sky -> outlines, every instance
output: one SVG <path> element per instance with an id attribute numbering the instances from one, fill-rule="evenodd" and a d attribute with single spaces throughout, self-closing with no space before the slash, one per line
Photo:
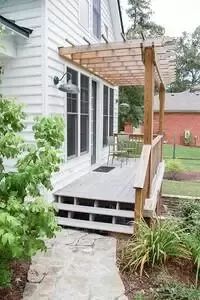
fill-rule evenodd
<path id="1" fill-rule="evenodd" d="M 166 35 L 174 37 L 180 36 L 183 31 L 193 32 L 198 25 L 200 25 L 200 0 L 152 0 L 152 7 L 154 14 L 152 19 L 157 23 L 165 27 L 166 31 Z M 128 6 L 128 0 L 120 0 L 122 8 L 124 25 L 126 31 L 129 25 L 129 20 L 127 15 L 126 10 Z"/>

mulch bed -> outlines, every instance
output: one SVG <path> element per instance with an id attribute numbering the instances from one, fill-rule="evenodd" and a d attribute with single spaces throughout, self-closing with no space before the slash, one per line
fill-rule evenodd
<path id="1" fill-rule="evenodd" d="M 21 300 L 23 297 L 23 293 L 27 280 L 27 276 L 30 265 L 30 262 L 24 261 L 13 262 L 11 265 L 12 275 L 12 279 L 11 286 L 7 288 L 0 288 L 0 300 Z"/>
<path id="2" fill-rule="evenodd" d="M 177 173 L 174 178 L 171 172 L 166 172 L 164 176 L 164 179 L 180 181 L 200 181 L 200 172 L 185 172 Z"/>
<path id="3" fill-rule="evenodd" d="M 144 273 L 141 278 L 138 272 L 133 273 L 121 272 L 120 275 L 125 287 L 125 294 L 129 300 L 133 300 L 137 293 L 141 292 L 145 295 L 145 299 L 153 300 L 152 291 L 160 287 L 161 285 L 166 284 L 178 282 L 190 286 L 194 286 L 195 282 L 195 272 L 193 263 L 187 260 L 179 260 L 175 259 L 169 261 L 166 266 L 156 266 L 152 269 L 150 268 L 146 268 Z M 118 243 L 118 255 L 120 250 L 123 246 L 125 242 L 121 240 Z"/>

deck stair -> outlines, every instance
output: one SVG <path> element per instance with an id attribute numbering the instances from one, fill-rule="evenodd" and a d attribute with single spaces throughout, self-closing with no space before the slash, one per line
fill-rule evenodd
<path id="1" fill-rule="evenodd" d="M 133 223 L 137 211 L 135 203 L 136 189 L 134 187 L 138 174 L 138 169 L 142 169 L 135 160 L 121 168 L 116 166 L 113 170 L 108 173 L 99 173 L 92 171 L 76 180 L 55 193 L 55 204 L 58 210 L 58 224 L 62 226 L 86 229 L 105 232 L 112 232 L 128 234 L 133 234 Z M 152 183 L 151 196 L 144 201 L 144 208 L 142 213 L 145 218 L 150 218 L 155 217 L 157 205 L 161 188 L 164 171 L 164 162 L 159 162 Z M 139 161 L 143 166 L 143 159 Z"/>
<path id="2" fill-rule="evenodd" d="M 122 233 L 131 234 L 133 233 L 133 223 L 134 215 L 133 208 L 134 208 L 133 204 L 129 203 L 110 201 L 91 199 L 78 198 L 74 197 L 69 197 L 60 195 L 56 196 L 55 200 L 58 211 L 58 224 L 63 226 L 81 228 L 96 230 L 101 231 L 105 231 Z"/>

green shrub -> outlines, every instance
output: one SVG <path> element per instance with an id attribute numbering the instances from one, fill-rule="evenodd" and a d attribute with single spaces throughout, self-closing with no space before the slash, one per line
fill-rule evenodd
<path id="1" fill-rule="evenodd" d="M 176 178 L 179 173 L 184 171 L 184 168 L 182 164 L 179 160 L 173 159 L 169 160 L 167 160 L 166 165 L 166 173 L 167 171 L 170 175 L 170 179 L 175 180 L 176 180 Z"/>
<path id="2" fill-rule="evenodd" d="M 14 260 L 24 258 L 28 259 L 39 250 L 46 250 L 44 239 L 53 237 L 58 228 L 54 212 L 54 207 L 41 197 L 41 187 L 51 189 L 51 174 L 59 170 L 59 165 L 61 161 L 61 154 L 59 150 L 62 145 L 64 138 L 64 124 L 62 119 L 57 117 L 42 117 L 37 120 L 33 129 L 35 140 L 35 145 L 30 145 L 25 143 L 20 134 L 24 127 L 24 122 L 25 116 L 22 110 L 22 106 L 13 101 L 1 97 L 0 100 L 0 200 L 0 286 L 8 285 L 10 281 L 10 277 L 9 264 Z M 4 165 L 5 158 L 9 159 L 12 158 L 16 160 L 16 172 L 7 171 Z"/>
<path id="3" fill-rule="evenodd" d="M 200 298 L 200 290 L 192 287 L 188 287 L 184 285 L 174 283 L 167 286 L 164 286 L 158 289 L 157 290 L 153 299 L 158 300 L 199 300 Z"/>
<path id="4" fill-rule="evenodd" d="M 184 230 L 180 229 L 179 224 L 168 220 L 166 221 L 162 221 L 156 220 L 155 224 L 151 228 L 143 221 L 137 224 L 138 228 L 137 234 L 130 239 L 122 250 L 120 256 L 120 267 L 122 271 L 134 271 L 140 269 L 140 276 L 142 276 L 143 271 L 146 264 L 152 267 L 157 264 L 162 264 L 166 262 L 169 258 L 176 257 L 189 258 L 190 254 L 181 240 L 181 236 Z"/>
<path id="5" fill-rule="evenodd" d="M 194 264 L 196 267 L 196 287 L 198 284 L 200 269 L 200 238 L 199 234 L 192 234 L 191 233 L 183 235 L 183 240 L 187 248 L 191 255 L 192 260 Z"/>
<path id="6" fill-rule="evenodd" d="M 200 201 L 198 200 L 190 200 L 188 201 L 181 201 L 181 206 L 180 204 L 178 212 L 179 210 L 178 216 L 181 217 L 182 223 L 184 228 L 188 228 L 186 229 L 193 234 L 199 234 L 200 232 Z"/>
<path id="7" fill-rule="evenodd" d="M 145 300 L 145 297 L 143 293 L 141 292 L 139 292 L 135 295 L 134 300 Z"/>

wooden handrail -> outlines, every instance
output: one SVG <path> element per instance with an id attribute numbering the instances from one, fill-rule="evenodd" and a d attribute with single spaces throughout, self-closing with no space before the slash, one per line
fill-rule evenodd
<path id="1" fill-rule="evenodd" d="M 154 139 L 152 145 L 143 145 L 143 147 L 138 167 L 137 177 L 134 185 L 135 191 L 135 221 L 137 222 L 143 218 L 143 213 L 144 209 L 145 201 L 150 195 L 152 186 L 153 179 L 157 172 L 158 167 L 162 159 L 162 141 L 163 137 L 164 136 L 160 135 L 155 138 Z"/>
<path id="2" fill-rule="evenodd" d="M 142 151 L 140 158 L 139 164 L 137 169 L 138 169 L 137 177 L 134 186 L 134 188 L 144 188 L 146 174 L 147 172 L 149 162 L 151 150 L 151 145 L 144 145 Z"/>
<path id="3" fill-rule="evenodd" d="M 152 147 L 154 147 L 162 140 L 163 136 L 164 135 L 159 135 L 153 139 Z"/>

